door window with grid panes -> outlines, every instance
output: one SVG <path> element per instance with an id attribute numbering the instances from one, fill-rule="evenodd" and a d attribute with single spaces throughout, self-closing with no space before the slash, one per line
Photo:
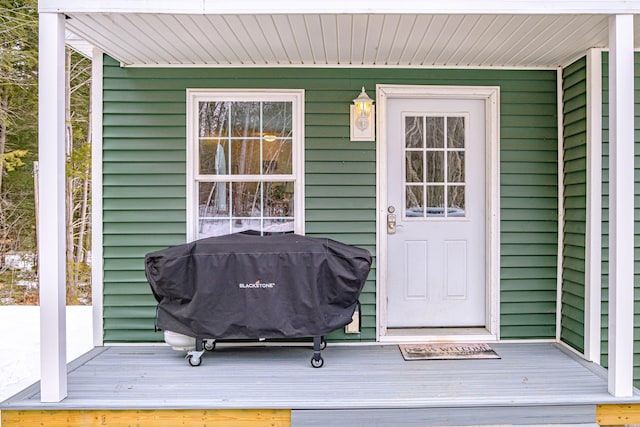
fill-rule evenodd
<path id="1" fill-rule="evenodd" d="M 189 101 L 190 144 L 190 183 L 188 204 L 190 240 L 229 234 L 249 230 L 260 232 L 301 232 L 302 186 L 302 148 L 301 121 L 302 91 L 288 93 L 272 92 L 263 93 L 238 92 L 190 91 Z"/>
<path id="2" fill-rule="evenodd" d="M 405 169 L 404 180 L 405 194 L 404 215 L 406 219 L 457 218 L 466 216 L 465 189 L 465 115 L 438 116 L 406 114 L 404 118 L 405 152 Z"/>

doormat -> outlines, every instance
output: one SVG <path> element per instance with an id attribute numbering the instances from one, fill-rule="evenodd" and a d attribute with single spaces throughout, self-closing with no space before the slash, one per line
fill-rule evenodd
<path id="1" fill-rule="evenodd" d="M 405 361 L 422 360 L 449 360 L 472 359 L 500 359 L 500 357 L 489 345 L 482 343 L 436 343 L 432 344 L 404 344 L 398 345 Z"/>

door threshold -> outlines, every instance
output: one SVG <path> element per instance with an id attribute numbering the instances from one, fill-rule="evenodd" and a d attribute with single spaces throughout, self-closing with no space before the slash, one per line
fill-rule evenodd
<path id="1" fill-rule="evenodd" d="M 396 343 L 457 342 L 493 342 L 497 341 L 497 335 L 489 333 L 489 330 L 483 327 L 462 327 L 460 328 L 388 328 L 385 335 L 379 337 L 379 342 Z"/>

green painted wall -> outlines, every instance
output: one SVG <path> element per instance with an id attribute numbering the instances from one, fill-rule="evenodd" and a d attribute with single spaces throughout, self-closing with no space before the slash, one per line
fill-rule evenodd
<path id="1" fill-rule="evenodd" d="M 608 289 L 609 219 L 608 213 L 609 195 L 609 98 L 608 86 L 609 82 L 608 57 L 608 52 L 604 52 L 602 59 L 602 73 L 603 77 L 602 86 L 603 117 L 602 124 L 603 153 L 602 216 L 603 220 L 602 231 L 602 306 L 601 360 L 604 367 L 608 366 Z M 634 257 L 635 261 L 634 284 L 635 291 L 634 302 L 634 342 L 634 385 L 640 388 L 640 227 L 640 94 L 640 53 L 635 53 L 634 101 L 635 105 L 635 142 L 634 146 L 635 156 L 635 204 Z"/>
<path id="2" fill-rule="evenodd" d="M 365 84 L 371 96 L 375 84 L 468 85 L 501 86 L 500 172 L 501 190 L 501 334 L 504 339 L 551 338 L 555 336 L 557 239 L 557 137 L 556 72 L 539 70 L 351 69 L 184 69 L 120 68 L 114 60 L 105 57 L 104 76 L 103 171 L 104 193 L 104 337 L 106 342 L 153 341 L 161 337 L 154 330 L 155 304 L 144 276 L 143 257 L 147 252 L 185 241 L 186 162 L 185 157 L 186 88 L 305 88 L 305 109 L 306 233 L 312 236 L 326 236 L 365 247 L 375 254 L 375 142 L 349 142 L 348 105 Z M 375 340 L 375 264 L 361 299 L 363 306 L 363 331 L 360 337 L 346 336 L 337 331 L 330 339 Z"/>
<path id="3" fill-rule="evenodd" d="M 563 265 L 562 278 L 561 339 L 582 353 L 584 350 L 585 275 L 586 205 L 586 155 L 587 107 L 586 57 L 575 62 L 563 70 L 563 128 L 564 208 Z"/>

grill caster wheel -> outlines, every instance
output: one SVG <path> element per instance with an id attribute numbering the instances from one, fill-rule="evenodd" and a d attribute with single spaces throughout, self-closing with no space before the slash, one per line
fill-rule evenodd
<path id="1" fill-rule="evenodd" d="M 208 351 L 212 351 L 216 348 L 216 344 L 215 340 L 211 340 L 205 339 L 204 342 L 204 349 Z"/>
<path id="2" fill-rule="evenodd" d="M 312 367 L 316 368 L 320 368 L 322 367 L 324 363 L 324 359 L 320 356 L 317 360 L 314 355 L 314 357 L 311 358 L 311 363 Z"/>
<path id="3" fill-rule="evenodd" d="M 323 338 L 321 341 L 320 345 L 320 349 L 322 350 L 326 349 L 327 345 L 327 341 Z"/>
<path id="4" fill-rule="evenodd" d="M 201 366 L 202 360 L 200 357 L 196 357 L 192 355 L 190 355 L 187 357 L 189 364 L 193 367 Z"/>

